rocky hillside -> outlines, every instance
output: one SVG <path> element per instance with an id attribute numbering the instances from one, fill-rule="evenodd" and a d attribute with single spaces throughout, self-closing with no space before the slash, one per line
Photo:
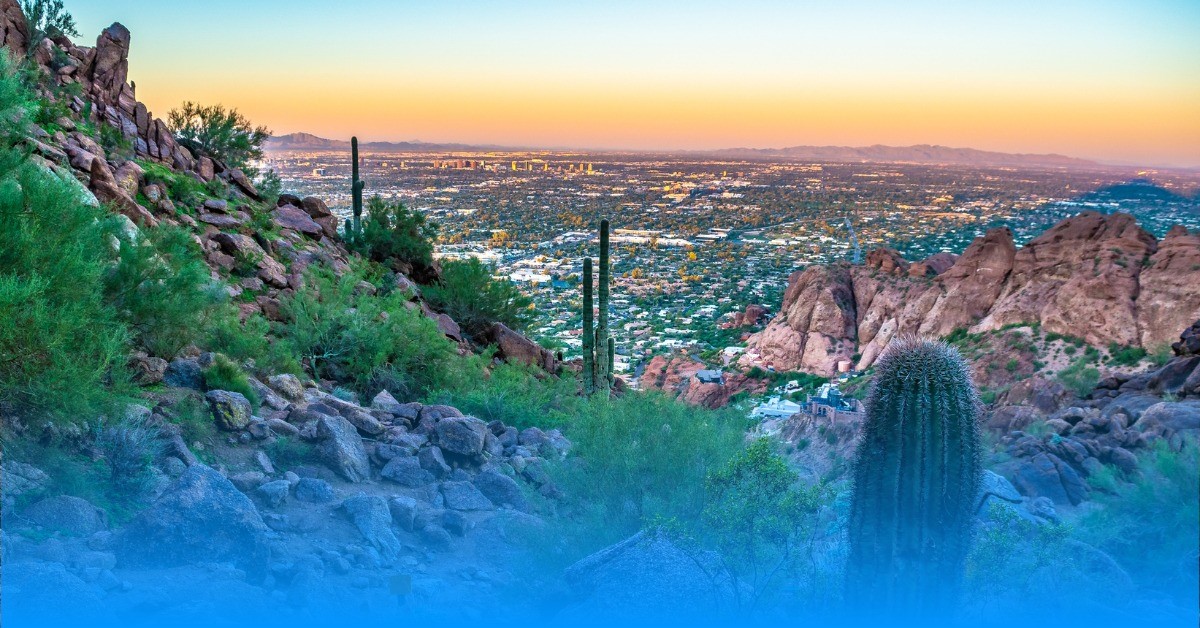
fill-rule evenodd
<path id="1" fill-rule="evenodd" d="M 892 338 L 902 333 L 944 337 L 961 328 L 976 333 L 997 330 L 1011 325 L 1037 323 L 1044 331 L 1081 339 L 1093 346 L 1119 345 L 1155 349 L 1171 343 L 1200 313 L 1200 236 L 1176 226 L 1160 242 L 1127 215 L 1086 212 L 1061 222 L 1019 249 L 1007 228 L 993 229 L 977 239 L 957 258 L 942 254 L 913 263 L 892 250 L 873 250 L 862 267 L 843 264 L 810 267 L 791 276 L 780 313 L 765 329 L 750 338 L 742 366 L 765 365 L 780 371 L 803 371 L 830 376 L 842 367 L 868 368 Z"/>

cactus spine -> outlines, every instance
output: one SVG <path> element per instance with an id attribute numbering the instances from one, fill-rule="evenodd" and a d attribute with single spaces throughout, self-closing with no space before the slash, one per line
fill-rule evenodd
<path id="1" fill-rule="evenodd" d="M 598 292 L 599 309 L 596 333 L 597 337 L 595 362 L 597 366 L 596 384 L 599 391 L 607 394 L 611 387 L 611 364 L 609 355 L 610 339 L 608 324 L 608 308 L 610 273 L 609 242 L 609 229 L 610 225 L 608 219 L 602 219 L 600 230 L 600 254 L 598 276 L 599 281 Z"/>
<path id="2" fill-rule="evenodd" d="M 850 547 L 846 598 L 852 608 L 891 619 L 928 617 L 930 613 L 946 611 L 954 602 L 970 542 L 975 500 L 981 477 L 980 447 L 977 424 L 978 401 L 969 370 L 957 351 L 940 342 L 904 338 L 891 345 L 878 363 L 874 384 L 867 402 L 867 416 L 856 456 L 849 528 Z"/>
<path id="3" fill-rule="evenodd" d="M 609 393 L 613 381 L 615 342 L 608 331 L 608 305 L 610 276 L 609 245 L 609 221 L 606 219 L 601 221 L 600 243 L 601 249 L 598 273 L 599 321 L 593 315 L 593 288 L 592 284 L 593 264 L 590 256 L 584 260 L 583 290 L 583 385 L 585 393 L 590 394 L 597 392 Z"/>
<path id="4" fill-rule="evenodd" d="M 583 349 L 583 378 L 585 394 L 592 394 L 595 390 L 595 365 L 594 361 L 595 355 L 594 346 L 595 336 L 593 314 L 592 259 L 589 257 L 584 260 L 583 273 L 583 331 L 582 335 Z"/>
<path id="5" fill-rule="evenodd" d="M 364 182 L 360 179 L 359 160 L 358 141 L 357 137 L 352 137 L 351 141 L 352 157 L 352 238 L 356 240 L 361 236 L 361 218 L 363 210 L 363 191 L 365 186 Z"/>

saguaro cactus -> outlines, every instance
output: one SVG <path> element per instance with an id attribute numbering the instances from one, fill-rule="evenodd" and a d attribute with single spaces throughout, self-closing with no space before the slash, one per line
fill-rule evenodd
<path id="1" fill-rule="evenodd" d="M 352 137 L 351 141 L 352 157 L 352 209 L 353 237 L 357 238 L 361 236 L 361 218 L 363 210 L 363 192 L 365 185 L 360 178 L 359 160 L 358 141 L 357 137 Z"/>
<path id="2" fill-rule="evenodd" d="M 583 382 L 585 393 L 592 394 L 595 390 L 596 385 L 595 376 L 595 352 L 594 348 L 595 336 L 595 329 L 593 317 L 593 289 L 592 285 L 593 275 L 592 259 L 589 257 L 584 260 L 583 271 L 583 331 L 582 335 L 583 351 Z"/>
<path id="3" fill-rule="evenodd" d="M 980 447 L 977 424 L 978 400 L 968 367 L 956 351 L 942 342 L 905 338 L 892 344 L 877 364 L 875 380 L 867 404 L 863 438 L 857 450 L 848 534 L 850 543 L 846 598 L 855 611 L 909 619 L 949 609 L 956 596 L 971 536 L 973 508 L 981 477 Z"/>
<path id="4" fill-rule="evenodd" d="M 610 391 L 613 380 L 615 343 L 608 330 L 608 306 L 610 275 L 609 248 L 609 221 L 606 219 L 601 221 L 600 244 L 600 266 L 598 272 L 599 313 L 598 322 L 593 315 L 593 264 L 590 256 L 584 260 L 583 291 L 583 328 L 582 332 L 583 352 L 583 384 L 585 392 L 589 394 L 599 391 L 606 394 Z"/>
<path id="5" fill-rule="evenodd" d="M 597 373 L 596 381 L 597 389 L 606 394 L 610 389 L 612 381 L 611 364 L 609 356 L 610 338 L 608 324 L 608 310 L 610 271 L 609 244 L 609 221 L 605 219 L 601 221 L 600 234 L 600 245 L 598 299 L 599 308 L 596 333 L 596 354 L 595 358 Z"/>

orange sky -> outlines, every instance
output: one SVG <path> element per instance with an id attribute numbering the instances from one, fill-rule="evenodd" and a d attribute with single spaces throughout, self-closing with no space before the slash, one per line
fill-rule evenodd
<path id="1" fill-rule="evenodd" d="M 654 149 L 932 143 L 1013 152 L 1054 152 L 1118 163 L 1200 166 L 1200 3 L 1162 1 L 1070 3 L 982 2 L 971 8 L 919 2 L 897 6 L 857 0 L 838 8 L 754 0 L 737 6 L 713 3 L 580 3 L 580 7 L 545 3 L 473 3 L 448 0 L 433 7 L 410 3 L 348 2 L 334 10 L 321 2 L 255 3 L 232 21 L 216 7 L 132 11 L 135 1 L 81 0 L 72 5 L 83 31 L 92 33 L 117 18 L 133 31 L 132 75 L 140 97 L 160 116 L 186 99 L 231 105 L 280 134 L 301 130 L 327 137 L 481 143 L 527 146 Z M 179 46 L 181 22 L 194 31 L 188 46 Z"/>

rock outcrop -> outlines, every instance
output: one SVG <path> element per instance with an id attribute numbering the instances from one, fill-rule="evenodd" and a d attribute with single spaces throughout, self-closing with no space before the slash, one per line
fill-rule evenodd
<path id="1" fill-rule="evenodd" d="M 994 331 L 1010 324 L 1040 323 L 1042 330 L 1080 338 L 1095 346 L 1113 343 L 1152 349 L 1170 342 L 1200 314 L 1200 237 L 1177 226 L 1159 243 L 1127 214 L 1086 212 L 1064 220 L 1018 250 L 1008 228 L 993 229 L 974 241 L 950 266 L 948 256 L 931 257 L 918 272 L 894 250 L 871 251 L 864 266 L 840 264 L 812 267 L 791 276 L 780 313 L 763 331 L 751 336 L 742 366 L 765 365 L 780 371 L 801 370 L 830 376 L 857 353 L 857 368 L 869 367 L 894 335 L 908 333 L 941 337 L 961 328 L 974 332 Z"/>
<path id="2" fill-rule="evenodd" d="M 732 396 L 742 392 L 760 393 L 766 390 L 768 382 L 735 372 L 722 373 L 719 381 L 702 381 L 697 374 L 707 369 L 703 363 L 684 356 L 659 356 L 653 357 L 646 365 L 640 378 L 640 384 L 643 389 L 661 390 L 692 405 L 714 409 L 722 407 L 728 404 Z"/>

